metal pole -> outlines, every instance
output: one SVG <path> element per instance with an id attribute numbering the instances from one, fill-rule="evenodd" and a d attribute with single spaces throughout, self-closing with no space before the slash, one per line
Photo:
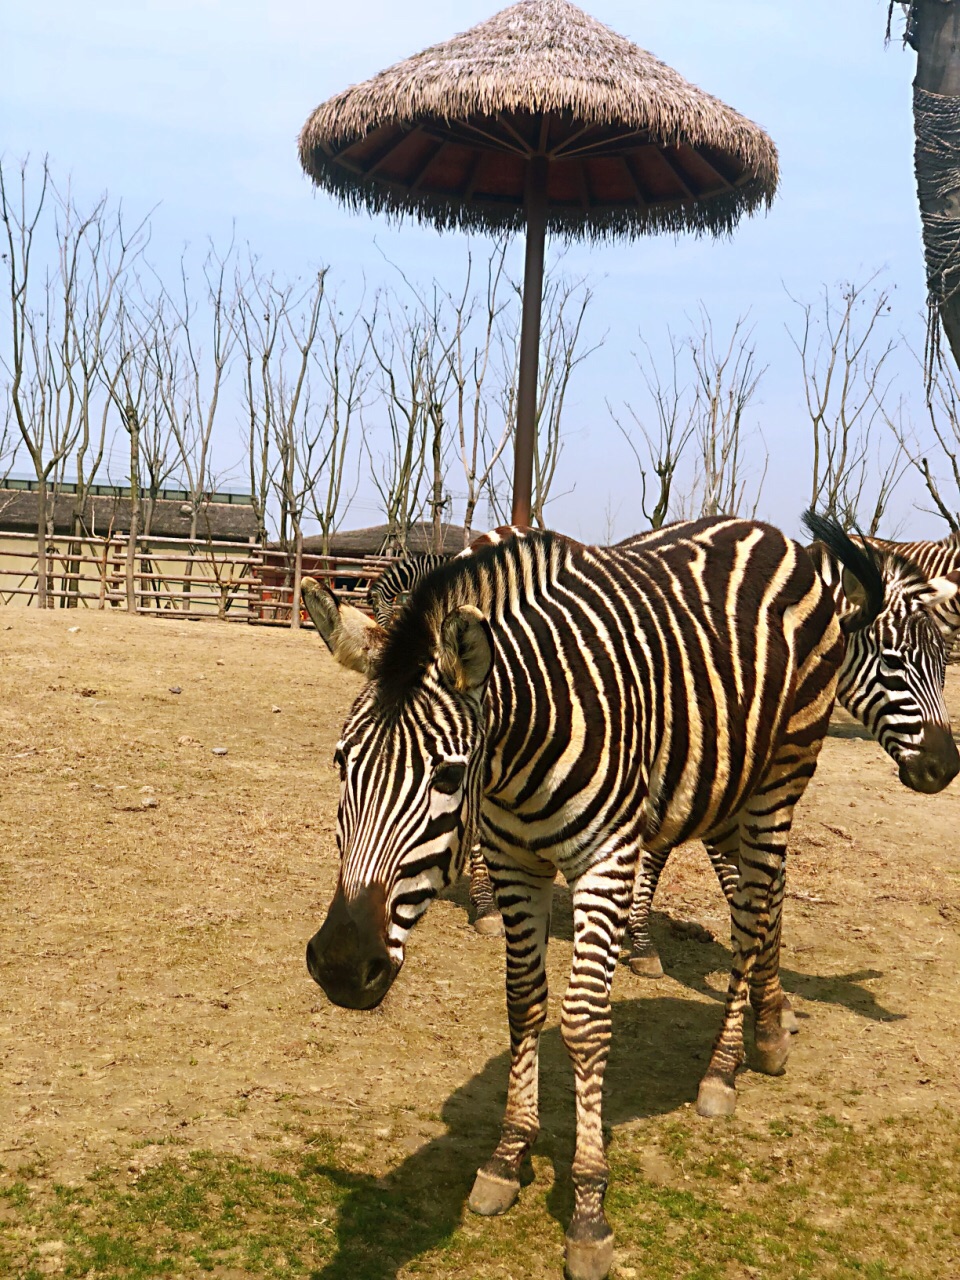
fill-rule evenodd
<path id="1" fill-rule="evenodd" d="M 530 521 L 533 472 L 533 456 L 536 426 L 539 350 L 544 267 L 544 251 L 546 226 L 548 162 L 544 156 L 534 156 L 528 161 L 525 200 L 527 228 L 518 384 L 512 524 L 528 528 Z"/>

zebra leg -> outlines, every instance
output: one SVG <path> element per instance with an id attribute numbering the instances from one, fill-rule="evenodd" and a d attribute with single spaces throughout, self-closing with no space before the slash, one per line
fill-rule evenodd
<path id="1" fill-rule="evenodd" d="M 698 1091 L 697 1110 L 702 1117 L 731 1116 L 736 1107 L 735 1077 L 744 1060 L 743 1039 L 744 1011 L 749 997 L 751 973 L 769 926 L 772 889 L 781 868 L 783 851 L 753 847 L 744 849 L 741 859 L 741 872 L 732 905 L 732 942 L 733 956 L 723 1021 L 709 1064 Z"/>
<path id="2" fill-rule="evenodd" d="M 782 1071 L 789 1051 L 789 1035 L 781 1025 L 782 992 L 778 977 L 780 916 L 784 887 L 786 846 L 796 804 L 813 774 L 830 712 L 832 688 L 823 683 L 816 652 L 802 670 L 796 711 L 788 724 L 778 753 L 761 783 L 738 814 L 740 874 L 732 905 L 732 965 L 723 1024 L 698 1094 L 697 1111 L 703 1116 L 732 1115 L 735 1109 L 735 1074 L 743 1059 L 743 1013 L 749 994 L 758 1010 L 757 1038 L 762 1067 Z M 759 956 L 763 958 L 754 980 L 753 971 Z M 815 683 L 812 697 L 802 696 Z"/>
<path id="3" fill-rule="evenodd" d="M 758 1070 L 775 1075 L 782 1073 L 789 1053 L 791 1028 L 783 1012 L 789 1007 L 779 981 L 779 961 L 783 899 L 785 882 L 785 869 L 782 865 L 771 890 L 768 928 L 750 977 L 750 997 L 755 1015 L 755 1061 Z M 790 1015 L 795 1026 L 796 1020 L 790 1009 Z"/>
<path id="4" fill-rule="evenodd" d="M 662 977 L 664 972 L 660 958 L 649 932 L 649 917 L 658 882 L 671 850 L 668 848 L 660 851 L 642 850 L 638 865 L 628 923 L 631 952 L 628 962 L 630 969 L 636 974 L 654 979 Z"/>
<path id="5" fill-rule="evenodd" d="M 721 887 L 732 911 L 733 898 L 739 879 L 739 830 L 735 827 L 719 836 L 705 841 L 707 852 Z M 800 1028 L 791 1005 L 779 982 L 779 935 L 780 909 L 782 905 L 783 883 L 781 878 L 779 890 L 779 899 L 776 905 L 776 932 L 777 955 L 770 980 L 779 993 L 780 1025 L 787 1031 L 794 1035 Z M 771 1006 L 774 1002 L 772 987 L 765 998 Z M 756 1006 L 751 993 L 751 1002 Z"/>
<path id="6" fill-rule="evenodd" d="M 547 980 L 545 964 L 554 874 L 552 865 L 545 874 L 493 865 L 491 869 L 499 900 L 509 905 L 505 914 L 507 1007 L 511 1042 L 511 1065 L 500 1140 L 492 1156 L 478 1171 L 468 1202 L 471 1210 L 482 1215 L 496 1215 L 509 1209 L 519 1195 L 521 1163 L 539 1133 L 537 1045 L 547 1012 Z"/>
<path id="7" fill-rule="evenodd" d="M 504 932 L 503 920 L 498 910 L 493 890 L 493 885 L 479 841 L 473 848 L 470 860 L 470 877 L 469 896 L 474 915 L 474 929 L 483 936 L 502 936 Z"/>
<path id="8" fill-rule="evenodd" d="M 603 1077 L 609 1050 L 611 1030 L 610 988 L 617 965 L 620 939 L 627 915 L 634 876 L 635 850 L 623 847 L 612 852 L 576 880 L 573 893 L 574 948 L 570 979 L 561 1010 L 561 1033 L 574 1069 L 576 1096 L 576 1143 L 572 1171 L 574 1190 L 574 1212 L 566 1234 L 566 1275 L 569 1280 L 600 1280 L 607 1275 L 613 1259 L 613 1235 L 602 1208 L 609 1174 L 603 1144 L 601 1107 Z"/>

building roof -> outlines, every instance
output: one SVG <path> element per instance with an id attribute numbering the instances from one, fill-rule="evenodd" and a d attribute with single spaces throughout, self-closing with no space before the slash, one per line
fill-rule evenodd
<path id="1" fill-rule="evenodd" d="M 385 524 L 348 531 L 339 531 L 331 535 L 329 554 L 333 556 L 352 557 L 381 554 L 388 540 L 390 526 Z M 407 553 L 412 555 L 439 550 L 452 556 L 462 550 L 464 545 L 464 528 L 458 525 L 443 523 L 441 527 L 441 544 L 439 548 L 434 547 L 433 524 L 418 524 L 410 528 L 407 539 Z M 304 551 L 309 554 L 318 555 L 322 553 L 322 539 L 320 535 L 312 535 L 304 539 Z"/>
<path id="2" fill-rule="evenodd" d="M 205 541 L 247 541 L 257 537 L 257 523 L 253 507 L 239 495 L 217 495 L 200 509 L 198 524 L 198 537 Z M 108 532 L 125 533 L 130 529 L 131 500 L 116 493 L 95 493 L 87 498 L 83 512 L 85 532 L 93 536 L 105 536 Z M 22 488 L 0 488 L 0 532 L 29 532 L 37 529 L 37 492 Z M 189 506 L 181 499 L 162 498 L 155 501 L 151 529 L 152 536 L 185 539 L 190 534 L 191 515 Z M 59 493 L 52 504 L 54 535 L 73 533 L 76 498 L 73 493 Z"/>

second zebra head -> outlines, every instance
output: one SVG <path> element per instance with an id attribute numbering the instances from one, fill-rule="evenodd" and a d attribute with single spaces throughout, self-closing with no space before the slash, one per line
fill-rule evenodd
<path id="1" fill-rule="evenodd" d="M 846 639 L 846 651 L 837 686 L 837 700 L 862 723 L 898 765 L 900 781 L 915 792 L 935 793 L 946 787 L 960 771 L 960 757 L 952 733 L 944 697 L 946 658 L 944 639 L 931 610 L 956 596 L 960 587 L 953 576 L 928 580 L 913 564 L 894 553 L 856 544 L 833 522 L 808 511 L 803 521 L 817 540 L 807 550 L 832 594 Z"/>

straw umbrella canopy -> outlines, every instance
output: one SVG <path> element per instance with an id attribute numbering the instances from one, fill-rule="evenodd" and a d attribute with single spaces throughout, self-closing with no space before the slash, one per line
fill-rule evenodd
<path id="1" fill-rule="evenodd" d="M 521 0 L 490 19 L 338 94 L 312 112 L 299 137 L 300 160 L 312 181 L 350 206 L 399 216 L 410 214 L 441 229 L 527 230 L 515 452 L 513 521 L 524 526 L 530 518 L 545 233 L 600 240 L 660 231 L 729 234 L 741 216 L 770 204 L 778 182 L 777 151 L 765 131 L 566 0 Z"/>

